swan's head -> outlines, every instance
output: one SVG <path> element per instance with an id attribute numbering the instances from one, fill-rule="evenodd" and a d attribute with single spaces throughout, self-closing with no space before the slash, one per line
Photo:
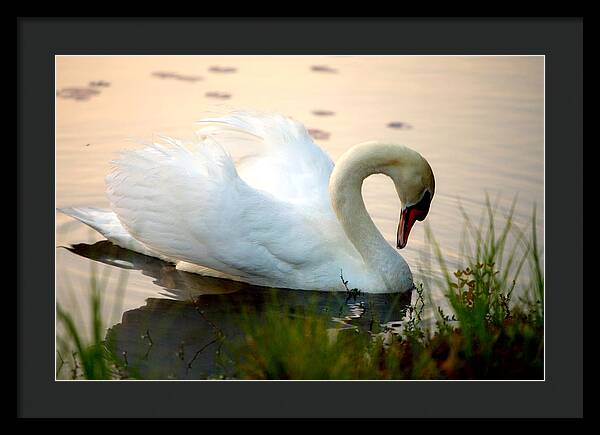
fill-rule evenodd
<path id="1" fill-rule="evenodd" d="M 330 187 L 334 209 L 343 216 L 339 219 L 344 221 L 349 219 L 340 210 L 359 190 L 364 179 L 372 174 L 382 173 L 390 177 L 393 181 L 402 206 L 397 235 L 397 248 L 401 249 L 406 246 L 410 232 L 415 222 L 424 220 L 428 213 L 435 191 L 435 181 L 432 169 L 427 161 L 417 152 L 403 145 L 371 141 L 356 145 L 339 158 L 331 178 Z M 353 194 L 346 194 L 348 187 Z M 351 210 L 345 214 L 351 214 Z"/>
<path id="2" fill-rule="evenodd" d="M 397 233 L 397 249 L 405 248 L 411 230 L 416 221 L 423 221 L 427 216 L 435 191 L 435 179 L 429 163 L 416 151 L 401 145 L 388 145 L 388 153 L 391 157 L 390 162 L 386 164 L 383 172 L 393 179 L 402 206 Z"/>

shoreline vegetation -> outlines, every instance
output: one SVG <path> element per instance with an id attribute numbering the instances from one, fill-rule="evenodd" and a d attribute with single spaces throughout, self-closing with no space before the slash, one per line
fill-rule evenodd
<path id="1" fill-rule="evenodd" d="M 463 212 L 465 223 L 462 248 L 463 266 L 456 270 L 449 269 L 430 228 L 426 227 L 426 235 L 443 278 L 417 284 L 402 321 L 390 327 L 367 306 L 361 327 L 333 327 L 331 314 L 311 300 L 299 310 L 274 294 L 269 303 L 258 312 L 251 306 L 242 307 L 239 316 L 239 334 L 229 335 L 213 324 L 214 338 L 189 358 L 188 367 L 208 347 L 217 354 L 219 371 L 203 379 L 267 379 L 324 380 L 333 379 L 392 380 L 468 380 L 473 379 L 540 380 L 544 378 L 544 283 L 541 253 L 538 245 L 535 206 L 527 230 L 520 228 L 513 220 L 516 198 L 501 225 L 497 224 L 498 207 L 487 199 L 485 212 L 478 226 Z M 108 280 L 92 272 L 90 285 L 91 331 L 88 339 L 78 330 L 73 315 L 57 304 L 57 320 L 60 331 L 57 337 L 56 378 L 63 379 L 146 379 L 126 350 L 119 351 L 101 314 L 102 291 Z M 434 288 L 441 290 L 450 309 L 446 311 L 432 301 L 431 292 Z M 340 277 L 347 286 L 346 302 L 354 300 L 362 293 L 343 279 L 343 270 Z M 149 349 L 156 345 L 147 329 L 142 337 Z M 119 280 L 119 295 L 123 295 L 126 284 L 126 270 Z M 190 303 L 202 315 L 201 307 L 193 299 Z M 115 306 L 114 313 L 119 316 L 121 307 Z M 427 310 L 432 313 L 431 319 L 425 320 Z"/>

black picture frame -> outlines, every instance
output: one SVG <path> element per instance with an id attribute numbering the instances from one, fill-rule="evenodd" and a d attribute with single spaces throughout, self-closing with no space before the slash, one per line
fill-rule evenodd
<path id="1" fill-rule="evenodd" d="M 23 417 L 443 417 L 577 417 L 583 414 L 583 81 L 583 19 L 483 19 L 370 18 L 364 19 L 214 18 L 192 19 L 77 18 L 17 19 L 17 115 L 18 119 L 17 238 L 18 309 L 17 414 Z M 369 382 L 320 381 L 268 382 L 167 382 L 54 382 L 54 256 L 54 56 L 58 54 L 492 54 L 545 55 L 545 202 L 546 346 L 545 381 Z M 348 406 L 354 400 L 360 406 Z"/>

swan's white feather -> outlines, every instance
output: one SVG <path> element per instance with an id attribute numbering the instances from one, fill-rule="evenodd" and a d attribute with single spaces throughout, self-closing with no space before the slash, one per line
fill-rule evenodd
<path id="1" fill-rule="evenodd" d="M 345 267 L 345 276 L 353 278 L 356 286 L 364 272 L 361 258 L 345 235 L 331 208 L 328 195 L 328 182 L 333 164 L 330 158 L 312 142 L 301 125 L 278 115 L 257 119 L 238 113 L 229 117 L 207 120 L 213 131 L 208 135 L 205 129 L 199 142 L 185 143 L 169 138 L 145 148 L 124 153 L 114 163 L 114 169 L 106 178 L 108 196 L 113 210 L 126 233 L 149 250 L 178 261 L 200 266 L 197 271 L 204 274 L 207 268 L 257 285 L 328 290 L 340 290 L 339 269 Z M 249 142 L 257 147 L 251 151 L 255 157 L 242 163 L 239 170 L 246 175 L 241 177 L 230 154 L 224 147 L 232 142 L 232 137 L 216 127 L 222 125 L 235 134 L 249 133 L 257 139 Z M 267 172 L 272 177 L 266 182 L 261 177 Z M 182 263 L 182 269 L 189 270 L 189 265 Z"/>
<path id="2" fill-rule="evenodd" d="M 202 137 L 215 140 L 236 157 L 237 169 L 240 177 L 252 187 L 269 192 L 280 200 L 318 209 L 330 208 L 328 189 L 329 179 L 334 166 L 333 161 L 322 148 L 315 144 L 303 124 L 280 114 L 266 114 L 258 112 L 236 111 L 222 117 L 204 119 L 198 122 L 201 126 L 197 133 Z"/>

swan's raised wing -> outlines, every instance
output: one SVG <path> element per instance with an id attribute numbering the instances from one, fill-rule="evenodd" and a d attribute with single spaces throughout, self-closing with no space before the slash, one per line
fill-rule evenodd
<path id="1" fill-rule="evenodd" d="M 197 133 L 203 138 L 212 138 L 224 147 L 234 158 L 240 177 L 252 187 L 268 192 L 282 201 L 319 209 L 330 209 L 328 189 L 329 179 L 334 165 L 332 160 L 323 149 L 316 145 L 303 125 L 299 122 L 279 114 L 271 114 L 236 111 L 222 117 L 199 120 L 200 128 Z"/>
<path id="2" fill-rule="evenodd" d="M 230 155 L 220 145 L 207 140 L 201 142 L 185 144 L 174 140 L 125 153 L 114 162 L 114 171 L 106 177 L 107 191 L 113 210 L 127 232 L 150 249 L 171 258 L 203 266 L 262 285 L 268 285 L 272 282 L 287 282 L 299 266 L 306 266 L 308 262 L 325 261 L 330 253 L 318 247 L 336 232 L 335 226 L 330 232 L 324 222 L 328 221 L 329 211 L 303 212 L 303 208 L 280 199 L 268 192 L 255 189 L 239 177 Z"/>

